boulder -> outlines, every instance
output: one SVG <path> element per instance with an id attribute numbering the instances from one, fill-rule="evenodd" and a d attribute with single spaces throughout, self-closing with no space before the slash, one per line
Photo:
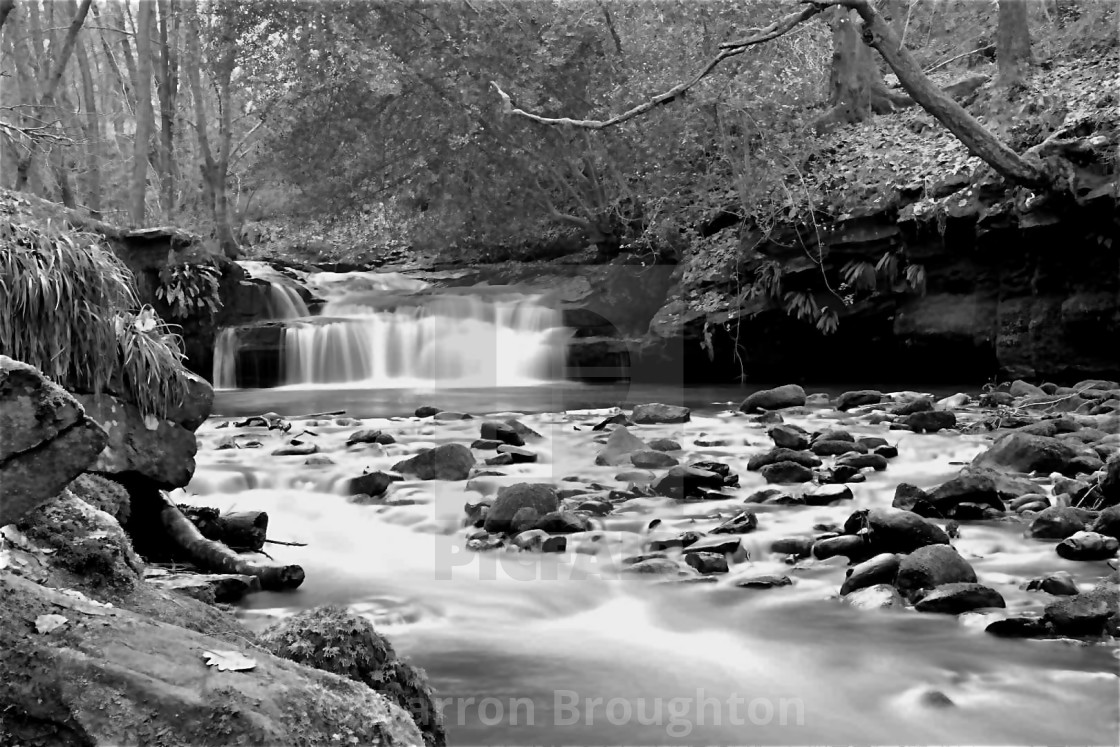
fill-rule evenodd
<path id="1" fill-rule="evenodd" d="M 769 436 L 774 442 L 777 447 L 798 451 L 803 450 L 808 448 L 810 442 L 809 435 L 805 430 L 797 426 L 784 424 L 771 427 L 767 432 Z"/>
<path id="2" fill-rule="evenodd" d="M 879 553 L 898 553 L 905 554 L 930 545 L 949 545 L 949 538 L 941 528 L 924 518 L 913 512 L 891 508 L 877 508 L 858 511 L 852 514 L 845 523 L 844 531 L 849 534 L 854 534 L 863 529 L 868 529 L 867 538 L 874 552 Z"/>
<path id="3" fill-rule="evenodd" d="M 1061 557 L 1068 560 L 1083 561 L 1104 560 L 1114 557 L 1120 548 L 1120 540 L 1093 532 L 1079 531 L 1060 541 L 1056 548 L 1057 554 Z"/>
<path id="4" fill-rule="evenodd" d="M 1064 571 L 1057 571 L 1044 576 L 1031 579 L 1026 586 L 1027 590 L 1037 590 L 1057 596 L 1071 596 L 1079 593 L 1079 588 L 1071 575 Z"/>
<path id="5" fill-rule="evenodd" d="M 716 472 L 691 466 L 676 466 L 669 469 L 667 473 L 653 483 L 651 487 L 656 494 L 673 498 L 679 500 L 702 497 L 705 490 L 717 490 L 724 486 L 724 478 Z"/>
<path id="6" fill-rule="evenodd" d="M 451 443 L 424 450 L 407 460 L 399 462 L 392 467 L 392 471 L 404 474 L 411 474 L 422 480 L 466 480 L 476 462 L 469 448 L 460 444 Z"/>
<path id="7" fill-rule="evenodd" d="M 887 469 L 888 465 L 887 458 L 879 454 L 847 454 L 839 458 L 836 463 L 836 468 L 848 468 L 856 470 L 860 470 L 870 468 L 876 471 L 883 471 Z"/>
<path id="8" fill-rule="evenodd" d="M 1008 390 L 1009 394 L 1014 397 L 1044 396 L 1046 393 L 1039 387 L 1019 379 L 1012 382 Z"/>
<path id="9" fill-rule="evenodd" d="M 377 497 L 383 495 L 394 481 L 401 480 L 400 476 L 392 475 L 379 470 L 375 472 L 361 475 L 350 479 L 348 483 L 347 490 L 349 495 L 366 495 Z"/>
<path id="10" fill-rule="evenodd" d="M 107 433 L 86 414 L 79 400 L 51 382 L 33 367 L 0 355 L 0 526 L 13 523 L 56 495 L 69 483 L 93 464 L 107 442 Z"/>
<path id="11" fill-rule="evenodd" d="M 211 415 L 214 397 L 214 392 L 210 383 L 193 372 L 184 369 L 179 372 L 186 384 L 186 397 L 179 403 L 169 408 L 166 414 L 166 419 L 181 426 L 189 431 L 194 432 Z"/>
<path id="12" fill-rule="evenodd" d="M 762 574 L 743 577 L 736 579 L 734 584 L 737 588 L 752 589 L 766 589 L 792 585 L 793 581 L 789 576 L 772 574 Z"/>
<path id="13" fill-rule="evenodd" d="M 553 487 L 547 484 L 517 483 L 500 489 L 486 516 L 484 527 L 489 533 L 510 532 L 513 518 L 520 510 L 527 507 L 533 509 L 542 516 L 559 510 L 559 499 Z"/>
<path id="14" fill-rule="evenodd" d="M 661 469 L 675 466 L 680 463 L 677 459 L 661 451 L 650 449 L 644 449 L 630 454 L 631 463 L 636 467 L 643 469 Z"/>
<path id="15" fill-rule="evenodd" d="M 843 602 L 854 608 L 864 610 L 901 609 L 905 607 L 905 602 L 895 588 L 888 584 L 879 584 L 856 590 L 843 596 Z"/>
<path id="16" fill-rule="evenodd" d="M 790 461 L 783 461 L 767 465 L 761 469 L 761 474 L 767 483 L 788 484 L 810 482 L 814 476 L 813 470 L 798 463 Z"/>
<path id="17" fill-rule="evenodd" d="M 839 396 L 836 402 L 836 406 L 837 410 L 846 411 L 860 406 L 880 404 L 883 399 L 883 393 L 876 390 L 858 390 L 854 391 L 845 392 Z"/>
<path id="18" fill-rule="evenodd" d="M 305 442 L 297 442 L 297 439 L 293 439 L 289 444 L 273 450 L 272 449 L 271 456 L 310 456 L 319 452 L 318 444 Z"/>
<path id="19" fill-rule="evenodd" d="M 1105 466 L 1105 474 L 1099 483 L 1102 503 L 1105 506 L 1113 506 L 1120 505 L 1120 453 L 1116 453 L 1109 458 Z"/>
<path id="20" fill-rule="evenodd" d="M 946 544 L 932 544 L 915 550 L 901 561 L 895 584 L 904 597 L 913 597 L 923 590 L 933 589 L 943 584 L 960 582 L 975 583 L 977 579 L 975 573 L 970 564 L 959 555 L 956 550 Z"/>
<path id="21" fill-rule="evenodd" d="M 6 706 L 0 714 L 0 735 L 17 735 L 12 743 L 66 745 L 166 744 L 170 747 L 204 744 L 330 744 L 332 734 L 348 734 L 361 744 L 418 745 L 424 740 L 409 714 L 366 685 L 276 657 L 249 642 L 250 636 L 208 635 L 122 609 L 100 607 L 8 574 L 0 574 L 0 594 L 5 600 L 0 615 L 0 699 Z M 252 663 L 250 672 L 221 672 L 207 665 L 206 652 L 216 652 L 227 660 L 243 657 Z M 45 634 L 33 633 L 38 616 L 57 613 L 68 620 L 61 629 Z M 179 604 L 180 610 L 199 603 L 185 598 Z"/>
<path id="22" fill-rule="evenodd" d="M 709 534 L 744 534 L 752 531 L 756 529 L 758 525 L 758 519 L 756 514 L 750 511 L 743 511 L 730 518 L 711 530 Z"/>
<path id="23" fill-rule="evenodd" d="M 1044 473 L 1059 472 L 1066 474 L 1070 467 L 1070 463 L 1077 454 L 1068 444 L 1056 438 L 1012 432 L 1000 438 L 986 451 L 977 456 L 972 465 L 1027 473 L 1035 471 Z"/>
<path id="24" fill-rule="evenodd" d="M 910 430 L 916 433 L 934 433 L 940 430 L 955 428 L 958 420 L 953 412 L 945 410 L 931 410 L 912 413 L 906 417 L 905 424 Z"/>
<path id="25" fill-rule="evenodd" d="M 848 569 L 843 583 L 840 590 L 840 595 L 845 595 L 862 588 L 880 584 L 893 584 L 898 572 L 902 556 L 892 553 L 881 553 Z"/>
<path id="26" fill-rule="evenodd" d="M 520 447 L 507 444 L 503 444 L 497 448 L 499 455 L 509 456 L 510 463 L 534 463 L 538 461 L 538 454 L 531 450 Z"/>
<path id="27" fill-rule="evenodd" d="M 1007 508 L 993 476 L 980 472 L 963 472 L 933 490 L 929 497 L 930 502 L 940 516 L 951 516 L 960 504 L 965 503 L 990 507 L 1001 512 Z"/>
<path id="28" fill-rule="evenodd" d="M 1119 615 L 1117 586 L 1113 584 L 1099 586 L 1087 592 L 1065 597 L 1050 604 L 1044 609 L 1043 620 L 1051 626 L 1056 633 L 1067 636 L 1098 636 L 1106 632 L 1110 620 L 1115 621 Z"/>
<path id="29" fill-rule="evenodd" d="M 806 467 L 819 467 L 823 461 L 816 455 L 811 452 L 794 450 L 787 448 L 779 447 L 753 456 L 748 460 L 747 469 L 751 471 L 757 471 L 768 465 L 783 462 L 793 462 Z"/>
<path id="30" fill-rule="evenodd" d="M 631 426 L 635 425 L 625 413 L 619 412 L 606 418 L 591 428 L 594 431 L 601 431 L 605 430 L 612 425 Z"/>
<path id="31" fill-rule="evenodd" d="M 845 485 L 839 484 L 830 484 L 828 485 L 821 485 L 807 492 L 803 496 L 806 504 L 812 506 L 825 506 L 843 500 L 853 500 L 853 495 L 852 490 Z"/>
<path id="32" fill-rule="evenodd" d="M 649 450 L 649 446 L 643 441 L 634 435 L 624 426 L 619 426 L 612 431 L 605 444 L 595 458 L 595 464 L 602 466 L 617 466 L 630 464 L 630 456 L 633 452 Z"/>
<path id="33" fill-rule="evenodd" d="M 931 397 L 919 397 L 919 398 L 897 406 L 891 409 L 891 414 L 900 417 L 904 417 L 921 412 L 928 412 L 934 410 L 934 403 Z"/>
<path id="34" fill-rule="evenodd" d="M 1041 618 L 1026 616 L 1016 616 L 993 621 L 984 629 L 988 633 L 998 637 L 1011 638 L 1039 638 L 1051 636 L 1053 632 L 1049 624 Z"/>
<path id="35" fill-rule="evenodd" d="M 813 443 L 810 448 L 813 454 L 820 456 L 838 456 L 846 454 L 850 452 L 861 453 L 867 452 L 867 448 L 852 441 L 827 439 L 829 440 L 818 440 Z"/>
<path id="36" fill-rule="evenodd" d="M 442 409 L 434 406 L 421 406 L 416 408 L 414 415 L 418 418 L 424 418 L 433 417 L 442 411 Z"/>
<path id="37" fill-rule="evenodd" d="M 525 442 L 521 435 L 510 425 L 505 423 L 493 421 L 485 421 L 481 424 L 480 431 L 480 438 L 486 440 L 495 440 L 513 446 L 523 446 Z"/>
<path id="38" fill-rule="evenodd" d="M 531 506 L 524 506 L 516 511 L 509 523 L 508 534 L 520 537 L 523 533 L 534 531 L 541 518 L 540 514 L 536 509 Z M 547 537 L 547 532 L 543 530 L 537 531 L 543 537 Z M 524 541 L 517 543 L 520 547 Z"/>
<path id="39" fill-rule="evenodd" d="M 591 522 L 586 516 L 569 511 L 553 511 L 542 515 L 533 528 L 545 531 L 551 535 L 572 533 L 588 531 L 592 528 Z"/>
<path id="40" fill-rule="evenodd" d="M 649 448 L 653 450 L 664 452 L 681 450 L 681 444 L 674 440 L 665 438 L 660 438 L 649 441 Z"/>
<path id="41" fill-rule="evenodd" d="M 1085 529 L 1085 522 L 1078 511 L 1070 507 L 1052 506 L 1040 511 L 1031 523 L 1028 532 L 1029 536 L 1036 539 L 1063 540 Z"/>
<path id="42" fill-rule="evenodd" d="M 197 443 L 193 432 L 170 420 L 145 418 L 136 406 L 108 394 L 96 395 L 78 395 L 88 416 L 99 423 L 108 434 L 108 441 L 91 470 L 120 475 L 137 474 L 147 478 L 160 488 L 169 490 L 187 485 L 194 473 Z"/>
<path id="43" fill-rule="evenodd" d="M 960 614 L 983 608 L 1005 608 L 1006 604 L 1002 596 L 995 590 L 978 583 L 963 583 L 959 582 L 939 585 L 919 600 L 915 605 L 915 609 L 920 612 L 951 614 Z"/>
<path id="44" fill-rule="evenodd" d="M 726 555 L 720 553 L 706 552 L 687 553 L 684 558 L 687 565 L 693 568 L 698 572 L 705 575 L 720 573 L 727 573 L 729 569 Z"/>
<path id="45" fill-rule="evenodd" d="M 941 516 L 934 506 L 930 496 L 925 490 L 908 483 L 901 483 L 896 486 L 895 493 L 892 503 L 892 507 L 899 509 L 913 512 L 924 517 Z"/>
<path id="46" fill-rule="evenodd" d="M 771 389 L 757 391 L 748 396 L 740 405 L 740 411 L 750 414 L 756 413 L 766 410 L 774 410 L 792 407 L 798 407 L 806 405 L 806 395 L 804 390 L 800 385 L 790 384 Z"/>
<path id="47" fill-rule="evenodd" d="M 1089 531 L 1110 537 L 1120 539 L 1120 505 L 1113 505 L 1103 509 L 1090 526 L 1088 527 Z"/>
<path id="48" fill-rule="evenodd" d="M 470 448 L 482 451 L 496 451 L 499 446 L 503 445 L 503 442 L 498 440 L 483 439 L 479 438 L 471 443 Z"/>
<path id="49" fill-rule="evenodd" d="M 843 556 L 854 562 L 860 562 L 873 554 L 864 535 L 848 535 L 830 536 L 818 540 L 813 544 L 812 555 L 821 560 L 838 556 Z"/>
<path id="50" fill-rule="evenodd" d="M 347 438 L 347 446 L 358 444 L 373 444 L 387 445 L 395 443 L 395 439 L 392 435 L 383 433 L 380 429 L 362 429 L 354 432 Z"/>
<path id="51" fill-rule="evenodd" d="M 788 538 L 780 538 L 771 543 L 770 552 L 781 555 L 789 555 L 798 558 L 808 557 L 811 554 L 814 541 L 811 537 L 790 537 Z"/>
<path id="52" fill-rule="evenodd" d="M 657 403 L 650 403 L 635 406 L 631 415 L 632 422 L 641 425 L 656 424 L 672 424 L 690 422 L 690 408 Z"/>

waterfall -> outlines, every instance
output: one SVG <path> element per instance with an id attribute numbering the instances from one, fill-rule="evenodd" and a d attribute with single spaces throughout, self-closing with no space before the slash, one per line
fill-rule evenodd
<path id="1" fill-rule="evenodd" d="M 543 304 L 539 296 L 512 294 L 492 298 L 461 295 L 432 296 L 392 307 L 357 305 L 347 299 L 326 304 L 322 318 L 291 323 L 284 333 L 284 382 L 290 385 L 328 385 L 349 384 L 391 388 L 525 386 L 555 379 L 562 364 L 561 325 L 558 311 Z"/>
<path id="2" fill-rule="evenodd" d="M 310 316 L 310 311 L 300 295 L 293 287 L 284 283 L 269 279 L 270 287 L 270 293 L 268 304 L 271 318 L 275 320 L 285 320 L 301 318 Z"/>
<path id="3" fill-rule="evenodd" d="M 225 328 L 220 331 L 216 340 L 212 379 L 215 389 L 231 389 L 237 387 L 237 356 L 239 344 L 238 328 Z"/>

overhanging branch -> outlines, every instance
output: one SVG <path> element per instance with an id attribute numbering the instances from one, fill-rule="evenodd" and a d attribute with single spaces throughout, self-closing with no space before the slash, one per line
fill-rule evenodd
<path id="1" fill-rule="evenodd" d="M 501 98 L 503 114 L 519 116 L 542 125 L 565 126 L 597 130 L 605 129 L 625 122 L 660 106 L 670 103 L 704 78 L 724 60 L 743 53 L 752 46 L 775 39 L 787 33 L 803 22 L 820 13 L 823 8 L 816 5 L 810 5 L 798 11 L 787 15 L 764 28 L 755 30 L 752 34 L 735 42 L 720 45 L 722 51 L 717 55 L 699 72 L 690 79 L 620 114 L 605 120 L 597 120 L 545 117 L 515 107 L 509 95 L 495 82 L 490 83 Z"/>

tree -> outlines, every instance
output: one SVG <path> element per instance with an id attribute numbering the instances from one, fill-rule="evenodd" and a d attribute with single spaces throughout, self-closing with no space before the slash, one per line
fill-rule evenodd
<path id="1" fill-rule="evenodd" d="M 1028 24 L 1027 5 L 1026 0 L 999 0 L 996 51 L 1000 86 L 1010 89 L 1023 85 L 1029 76 L 1031 64 L 1031 42 Z"/>
<path id="2" fill-rule="evenodd" d="M 142 225 L 145 218 L 145 207 L 150 144 L 154 125 L 154 116 L 151 93 L 152 48 L 151 39 L 154 2 L 149 1 L 139 2 L 136 39 L 137 59 L 137 119 L 130 187 L 130 220 L 135 225 Z"/>
<path id="3" fill-rule="evenodd" d="M 869 47 L 860 41 L 859 14 L 846 7 L 837 7 L 830 10 L 833 50 L 829 84 L 831 110 L 816 122 L 818 129 L 830 122 L 851 123 L 863 121 L 875 114 L 883 114 L 895 110 L 895 100 L 885 84 L 881 73 Z"/>

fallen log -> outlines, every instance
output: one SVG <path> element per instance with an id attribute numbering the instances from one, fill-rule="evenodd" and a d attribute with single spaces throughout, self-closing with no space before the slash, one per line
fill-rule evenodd
<path id="1" fill-rule="evenodd" d="M 254 576 L 259 579 L 262 589 L 275 591 L 293 589 L 301 585 L 305 576 L 301 566 L 256 562 L 239 555 L 224 544 L 205 538 L 198 529 L 162 491 L 159 498 L 161 502 L 159 513 L 160 521 L 168 536 L 196 566 L 208 572 Z"/>
<path id="2" fill-rule="evenodd" d="M 194 524 L 205 538 L 223 543 L 236 552 L 256 552 L 261 550 L 266 540 L 268 517 L 266 512 L 256 511 L 234 512 L 223 514 L 213 508 L 178 505 L 179 509 L 189 521 Z"/>

